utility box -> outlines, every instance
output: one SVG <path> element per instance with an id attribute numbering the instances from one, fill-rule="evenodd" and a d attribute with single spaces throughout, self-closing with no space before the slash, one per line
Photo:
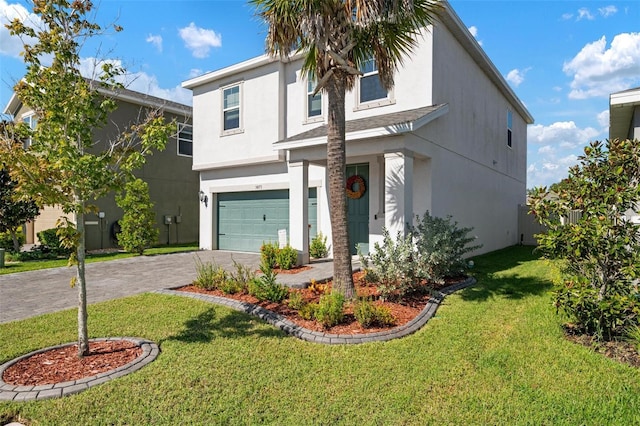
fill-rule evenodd
<path id="1" fill-rule="evenodd" d="M 5 250 L 4 248 L 0 248 L 0 268 L 3 268 L 5 264 Z"/>
<path id="2" fill-rule="evenodd" d="M 165 215 L 164 218 L 164 224 L 167 225 L 171 225 L 172 223 L 172 216 L 170 215 Z"/>

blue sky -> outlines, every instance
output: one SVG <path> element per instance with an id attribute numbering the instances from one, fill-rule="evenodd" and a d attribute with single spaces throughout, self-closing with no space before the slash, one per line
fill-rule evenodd
<path id="1" fill-rule="evenodd" d="M 608 99 L 610 93 L 640 86 L 640 1 L 526 1 L 450 0 L 451 5 L 534 117 L 536 122 L 528 128 L 528 162 L 527 187 L 552 184 L 567 176 L 567 168 L 575 163 L 588 141 L 606 139 L 608 135 Z M 184 80 L 260 55 L 264 52 L 265 28 L 255 16 L 253 9 L 244 1 L 194 0 L 95 0 L 95 21 L 103 26 L 115 22 L 125 29 L 119 33 L 110 32 L 86 45 L 83 51 L 83 63 L 89 69 L 95 58 L 120 61 L 129 72 L 128 88 L 160 97 L 191 104 L 191 92 L 180 87 Z M 23 75 L 25 68 L 20 56 L 21 41 L 8 35 L 4 25 L 0 29 L 0 103 L 4 109 L 11 97 L 13 84 Z M 8 17 L 31 19 L 29 3 L 22 0 L 0 0 L 0 22 L 5 23 Z"/>

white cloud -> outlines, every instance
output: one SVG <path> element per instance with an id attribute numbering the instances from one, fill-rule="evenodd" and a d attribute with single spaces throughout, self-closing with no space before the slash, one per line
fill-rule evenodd
<path id="1" fill-rule="evenodd" d="M 604 131 L 608 133 L 609 126 L 610 122 L 610 112 L 608 108 L 597 115 L 597 120 L 600 125 L 604 130 Z"/>
<path id="2" fill-rule="evenodd" d="M 509 72 L 506 77 L 506 80 L 510 83 L 515 87 L 517 87 L 524 81 L 525 77 L 525 74 L 532 68 L 528 67 L 530 68 L 522 69 L 523 70 L 514 69 Z"/>
<path id="3" fill-rule="evenodd" d="M 159 53 L 163 51 L 163 40 L 162 36 L 158 35 L 154 35 L 150 34 L 146 39 L 145 41 L 155 46 Z"/>
<path id="4" fill-rule="evenodd" d="M 221 35 L 212 30 L 203 29 L 198 27 L 192 22 L 186 27 L 179 29 L 179 34 L 185 43 L 185 45 L 192 53 L 195 58 L 207 58 L 212 47 L 220 47 L 222 43 Z"/>
<path id="5" fill-rule="evenodd" d="M 578 156 L 583 147 L 603 134 L 593 127 L 580 128 L 572 121 L 566 122 L 556 122 L 549 125 L 532 125 L 528 127 L 528 139 L 531 143 L 540 145 L 537 151 L 529 153 L 530 164 L 527 170 L 527 187 L 548 186 L 563 179 L 567 176 L 569 167 L 577 163 Z"/>
<path id="6" fill-rule="evenodd" d="M 575 57 L 563 65 L 563 71 L 568 75 L 573 76 L 569 98 L 574 99 L 582 99 L 600 96 L 607 96 L 611 93 L 627 89 L 640 82 L 640 33 L 622 33 L 616 35 L 608 49 L 605 35 L 595 42 L 585 45 Z"/>
<path id="7" fill-rule="evenodd" d="M 616 6 L 612 5 L 608 5 L 610 6 L 603 7 L 598 9 L 600 15 L 606 18 L 613 15 L 617 13 L 618 10 Z"/>
<path id="8" fill-rule="evenodd" d="M 548 126 L 540 124 L 528 126 L 528 140 L 536 144 L 555 145 L 565 144 L 566 148 L 586 145 L 602 132 L 591 127 L 580 128 L 571 120 L 566 122 L 556 122 Z"/>
<path id="9" fill-rule="evenodd" d="M 574 15 L 571 13 L 564 13 L 561 18 L 563 19 L 561 20 L 568 20 L 572 19 Z"/>
<path id="10" fill-rule="evenodd" d="M 18 36 L 11 36 L 5 25 L 16 19 L 18 19 L 28 26 L 34 28 L 39 28 L 41 24 L 40 18 L 36 15 L 32 14 L 22 5 L 17 3 L 9 4 L 4 0 L 0 0 L 0 54 L 18 58 L 23 49 L 23 42 Z M 24 39 L 24 43 L 32 43 L 36 40 Z"/>
<path id="11" fill-rule="evenodd" d="M 583 20 L 581 19 L 594 20 L 595 18 L 593 14 L 592 14 L 588 8 L 580 8 L 578 11 L 578 15 L 576 19 L 578 21 Z"/>

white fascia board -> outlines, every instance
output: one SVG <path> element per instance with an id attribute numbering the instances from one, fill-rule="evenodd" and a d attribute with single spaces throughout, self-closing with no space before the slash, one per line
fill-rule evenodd
<path id="1" fill-rule="evenodd" d="M 166 100 L 159 98 L 147 99 L 137 96 L 129 95 L 125 93 L 102 88 L 98 88 L 98 92 L 106 96 L 111 96 L 116 99 L 121 101 L 128 102 L 138 105 L 150 107 L 159 108 L 164 111 L 183 116 L 191 116 L 191 106 L 180 104 L 184 107 L 178 107 L 168 102 L 176 103 L 173 101 Z"/>
<path id="2" fill-rule="evenodd" d="M 640 89 L 626 91 L 610 94 L 610 105 L 640 104 Z"/>
<path id="3" fill-rule="evenodd" d="M 393 126 L 378 127 L 349 133 L 345 136 L 346 141 L 357 140 L 387 136 L 391 136 L 406 133 L 412 132 L 420 128 L 434 120 L 448 113 L 449 109 L 449 105 L 445 103 L 442 107 L 414 121 Z M 291 149 L 302 148 L 326 144 L 327 136 L 313 138 L 286 142 L 274 143 L 274 150 L 279 149 Z"/>
<path id="4" fill-rule="evenodd" d="M 15 116 L 15 114 L 19 109 L 22 102 L 20 100 L 17 96 L 15 92 L 13 92 L 11 97 L 8 103 L 5 107 L 3 113 L 3 114 L 7 114 L 13 116 Z"/>

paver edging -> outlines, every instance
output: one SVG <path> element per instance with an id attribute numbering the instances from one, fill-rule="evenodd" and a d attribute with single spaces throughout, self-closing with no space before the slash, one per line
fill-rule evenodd
<path id="1" fill-rule="evenodd" d="M 125 340 L 143 348 L 142 354 L 134 360 L 124 365 L 108 371 L 76 380 L 48 385 L 30 386 L 12 385 L 5 383 L 2 379 L 3 374 L 9 367 L 22 360 L 41 353 L 77 344 L 77 341 L 37 350 L 21 356 L 0 365 L 0 400 L 9 401 L 22 401 L 50 399 L 78 393 L 92 387 L 114 379 L 134 372 L 156 359 L 160 352 L 157 344 L 149 340 L 132 337 L 91 338 L 88 342 L 113 341 Z"/>
<path id="2" fill-rule="evenodd" d="M 340 344 L 360 344 L 372 342 L 381 342 L 403 337 L 414 333 L 424 326 L 435 314 L 438 307 L 447 295 L 473 285 L 478 281 L 473 277 L 468 277 L 465 281 L 446 287 L 437 292 L 427 303 L 421 312 L 413 319 L 406 324 L 387 330 L 378 332 L 352 335 L 324 333 L 304 328 L 292 322 L 286 318 L 274 312 L 257 305 L 246 302 L 242 302 L 227 298 L 174 290 L 177 287 L 153 291 L 156 293 L 192 298 L 227 307 L 259 318 L 290 335 L 309 342 L 333 345 Z"/>

